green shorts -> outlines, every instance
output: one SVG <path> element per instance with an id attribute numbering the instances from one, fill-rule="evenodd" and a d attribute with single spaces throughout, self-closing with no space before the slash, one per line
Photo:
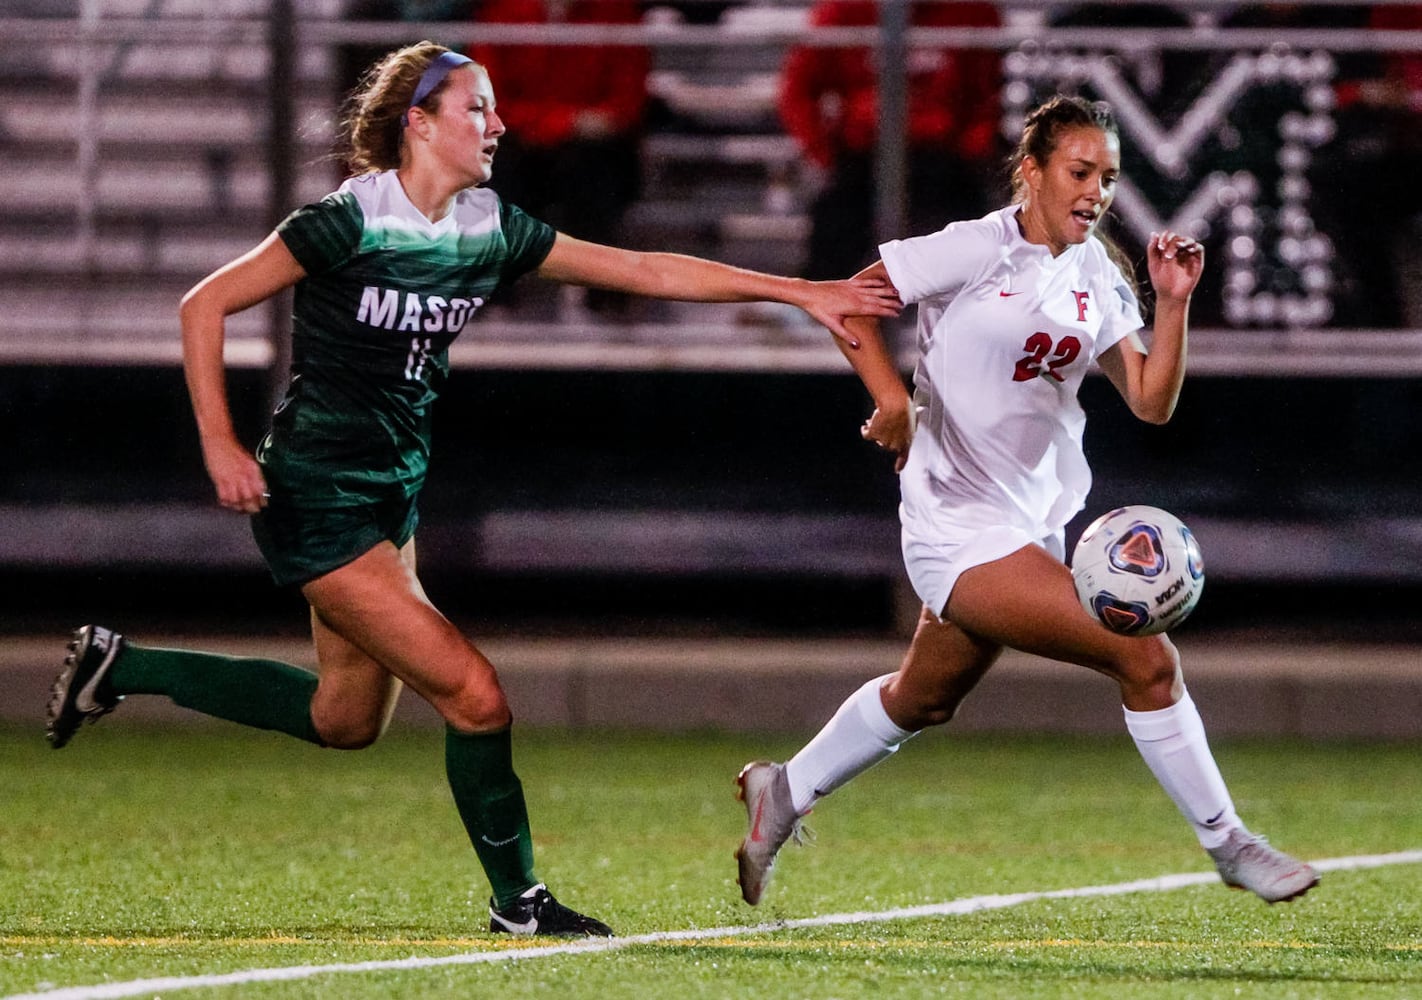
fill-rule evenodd
<path id="1" fill-rule="evenodd" d="M 302 585 L 353 561 L 383 541 L 391 541 L 398 549 L 412 538 L 419 520 L 414 497 L 399 496 L 389 500 L 357 506 L 332 508 L 304 508 L 275 502 L 251 518 L 253 535 L 275 581 L 279 586 Z"/>

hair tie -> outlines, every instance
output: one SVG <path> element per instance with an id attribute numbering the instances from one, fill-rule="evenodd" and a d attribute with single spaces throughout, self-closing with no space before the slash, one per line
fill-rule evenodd
<path id="1" fill-rule="evenodd" d="M 434 58 L 422 74 L 415 88 L 406 112 L 402 113 L 401 120 L 402 128 L 409 125 L 409 109 L 413 109 L 429 96 L 443 81 L 451 71 L 460 66 L 475 62 L 469 57 L 453 51 L 445 51 Z"/>

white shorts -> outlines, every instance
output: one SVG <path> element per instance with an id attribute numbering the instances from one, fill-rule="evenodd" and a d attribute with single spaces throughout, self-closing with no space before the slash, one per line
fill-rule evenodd
<path id="1" fill-rule="evenodd" d="M 1029 545 L 1040 545 L 1056 558 L 1065 560 L 1065 533 L 1059 532 L 1046 538 L 1035 538 L 1018 527 L 1000 525 L 986 528 L 963 526 L 944 531 L 940 528 L 931 539 L 914 535 L 905 527 L 901 532 L 901 544 L 906 571 L 916 594 L 933 613 L 941 618 L 953 590 L 961 574 L 971 568 L 995 561 Z"/>

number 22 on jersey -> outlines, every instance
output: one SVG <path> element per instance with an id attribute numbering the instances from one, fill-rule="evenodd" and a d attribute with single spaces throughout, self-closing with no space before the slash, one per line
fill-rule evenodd
<path id="1" fill-rule="evenodd" d="M 1027 353 L 1017 361 L 1013 376 L 1013 382 L 1027 381 L 1040 376 L 1061 382 L 1066 380 L 1058 370 L 1070 364 L 1080 355 L 1081 344 L 1078 338 L 1072 335 L 1063 336 L 1054 346 L 1051 336 L 1045 332 L 1038 331 L 1028 336 L 1023 349 Z"/>

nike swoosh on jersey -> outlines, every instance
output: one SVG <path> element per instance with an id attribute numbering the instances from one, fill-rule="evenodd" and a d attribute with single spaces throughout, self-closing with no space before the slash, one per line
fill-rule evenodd
<path id="1" fill-rule="evenodd" d="M 1000 297 L 1012 297 L 1023 293 L 1020 292 L 1004 291 L 1000 291 L 999 294 Z"/>
<path id="2" fill-rule="evenodd" d="M 485 843 L 495 847 L 505 846 L 515 842 L 519 839 L 519 835 L 516 834 L 506 839 L 496 841 L 489 838 L 487 835 L 481 834 L 481 838 Z"/>

